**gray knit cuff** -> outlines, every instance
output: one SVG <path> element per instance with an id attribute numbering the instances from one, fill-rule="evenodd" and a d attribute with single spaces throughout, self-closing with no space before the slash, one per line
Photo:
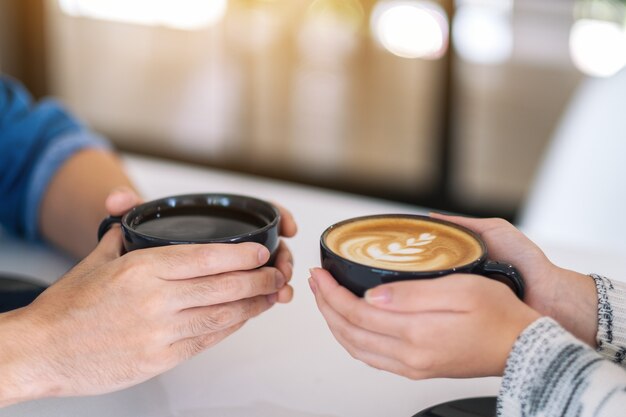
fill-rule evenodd
<path id="1" fill-rule="evenodd" d="M 508 358 L 498 401 L 498 416 L 542 416 L 568 415 L 563 408 L 578 403 L 585 387 L 583 382 L 602 360 L 600 355 L 566 331 L 552 319 L 543 317 L 533 323 L 520 334 Z"/>
<path id="2" fill-rule="evenodd" d="M 621 282 L 612 281 L 605 277 L 595 274 L 589 274 L 594 280 L 596 285 L 598 298 L 598 332 L 596 338 L 599 353 L 606 358 L 623 366 L 626 364 L 626 284 Z"/>

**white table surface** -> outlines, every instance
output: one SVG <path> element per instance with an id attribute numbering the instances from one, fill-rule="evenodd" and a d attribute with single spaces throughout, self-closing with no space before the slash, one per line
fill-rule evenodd
<path id="1" fill-rule="evenodd" d="M 295 256 L 294 280 L 295 298 L 291 304 L 278 306 L 250 322 L 241 330 L 216 346 L 172 370 L 143 384 L 120 392 L 94 397 L 38 400 L 0 410 L 0 416 L 189 417 L 407 417 L 432 404 L 470 396 L 497 395 L 500 378 L 413 381 L 371 368 L 351 358 L 334 339 L 317 309 L 307 284 L 308 268 L 319 265 L 319 236 L 328 225 L 343 219 L 360 215 L 395 212 L 425 213 L 418 208 L 297 185 L 126 155 L 125 161 L 130 174 L 145 197 L 151 199 L 168 195 L 201 192 L 223 192 L 247 194 L 281 203 L 293 212 L 299 224 L 299 235 L 288 242 Z M 70 260 L 47 248 L 34 246 L 3 236 L 0 240 L 0 271 L 19 272 L 52 282 L 73 265 Z M 548 254 L 563 266 L 573 266 L 584 272 L 597 271 L 626 278 L 626 264 L 611 253 L 548 244 Z M 599 264 L 603 270 L 592 269 Z"/>

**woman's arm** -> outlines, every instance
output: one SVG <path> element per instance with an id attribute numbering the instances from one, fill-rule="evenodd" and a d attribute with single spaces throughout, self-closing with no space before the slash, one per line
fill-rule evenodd
<path id="1" fill-rule="evenodd" d="M 516 298 L 510 289 L 500 283 L 486 278 L 468 275 L 453 275 L 437 279 L 396 282 L 380 286 L 367 292 L 364 299 L 360 299 L 341 286 L 324 270 L 314 268 L 310 282 L 319 308 L 336 338 L 353 356 L 372 366 L 414 379 L 445 377 L 472 377 L 504 375 L 499 401 L 499 415 L 505 417 L 539 417 L 552 416 L 611 417 L 621 415 L 626 407 L 626 372 L 600 355 L 591 347 L 568 332 L 551 318 L 543 317 Z"/>
<path id="2" fill-rule="evenodd" d="M 611 417 L 622 415 L 626 405 L 626 374 L 621 368 L 606 360 L 587 345 L 570 334 L 552 319 L 544 317 L 536 321 L 521 333 L 508 358 L 498 402 L 498 415 L 509 417 L 559 416 L 602 417 Z"/>
<path id="3" fill-rule="evenodd" d="M 590 274 L 596 283 L 598 303 L 598 330 L 596 339 L 598 348 L 598 352 L 606 358 L 622 366 L 626 366 L 626 284 L 621 282 L 613 281 L 596 274 Z"/>

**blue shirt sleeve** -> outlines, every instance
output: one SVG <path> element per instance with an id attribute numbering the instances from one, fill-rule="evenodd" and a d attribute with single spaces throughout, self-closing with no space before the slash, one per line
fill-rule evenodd
<path id="1" fill-rule="evenodd" d="M 17 82 L 8 77 L 0 75 L 0 224 L 7 230 L 19 236 L 34 240 L 39 239 L 39 211 L 43 196 L 53 176 L 66 160 L 79 151 L 88 148 L 111 148 L 106 140 L 88 129 L 72 116 L 55 100 L 45 100 L 35 104 L 27 91 Z"/>

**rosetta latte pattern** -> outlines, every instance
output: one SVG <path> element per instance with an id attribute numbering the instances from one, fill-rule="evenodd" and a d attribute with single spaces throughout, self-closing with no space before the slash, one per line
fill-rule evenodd
<path id="1" fill-rule="evenodd" d="M 598 315 L 599 323 L 597 352 L 570 334 L 552 319 L 544 317 L 531 324 L 518 338 L 508 359 L 498 401 L 498 417 L 553 417 L 562 416 L 591 417 L 617 417 L 626 416 L 626 373 L 623 367 L 623 353 L 626 346 L 626 284 L 611 281 L 598 275 L 592 275 L 598 290 Z"/>
<path id="2" fill-rule="evenodd" d="M 381 262 L 383 261 L 392 264 L 413 263 L 421 261 L 424 259 L 425 246 L 431 244 L 437 237 L 428 233 L 423 233 L 418 237 L 406 236 L 401 232 L 394 233 L 388 232 L 384 234 L 380 232 L 372 236 L 359 237 L 344 241 L 340 247 L 340 253 L 356 259 L 370 259 Z"/>
<path id="3" fill-rule="evenodd" d="M 391 218 L 375 218 L 351 222 L 337 228 L 326 237 L 326 242 L 332 250 L 344 258 L 373 267 L 405 271 L 429 271 L 442 270 L 469 264 L 481 256 L 482 248 L 474 237 L 453 227 L 429 221 L 389 217 Z"/>

